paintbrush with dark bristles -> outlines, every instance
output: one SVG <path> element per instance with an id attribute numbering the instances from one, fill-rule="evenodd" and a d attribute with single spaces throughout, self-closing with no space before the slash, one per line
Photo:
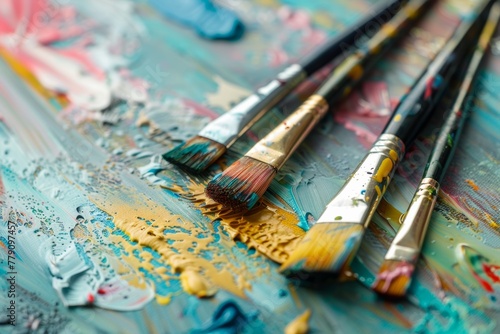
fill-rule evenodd
<path id="1" fill-rule="evenodd" d="M 359 36 L 370 36 L 374 30 L 392 18 L 407 0 L 387 0 L 371 9 L 370 13 L 351 26 L 333 37 L 307 57 L 301 61 L 288 67 L 277 75 L 276 78 L 239 103 L 229 111 L 208 124 L 197 135 L 171 150 L 163 155 L 164 159 L 194 173 L 202 172 L 211 165 L 226 152 L 226 150 L 267 112 L 275 106 L 296 87 L 308 77 L 321 68 L 332 61 L 338 56 L 353 48 L 355 43 L 359 41 Z"/>
<path id="2" fill-rule="evenodd" d="M 407 5 L 360 48 L 348 56 L 334 69 L 330 75 L 314 94 L 280 124 L 261 140 L 241 158 L 220 174 L 216 175 L 206 188 L 206 194 L 214 200 L 234 210 L 250 209 L 265 192 L 277 172 L 284 164 L 300 144 L 329 109 L 330 105 L 346 96 L 351 90 L 373 66 L 409 28 L 414 21 L 424 12 L 432 0 L 411 0 Z"/>
<path id="3" fill-rule="evenodd" d="M 426 165 L 421 182 L 404 217 L 402 225 L 391 245 L 380 268 L 375 281 L 372 285 L 372 289 L 383 296 L 395 298 L 403 297 L 410 283 L 420 253 L 427 229 L 436 201 L 441 181 L 451 160 L 466 119 L 468 110 L 468 97 L 482 60 L 495 31 L 500 19 L 500 3 L 495 3 L 492 8 L 480 36 L 475 50 L 470 61 L 449 113 L 435 143 Z"/>
<path id="4" fill-rule="evenodd" d="M 463 59 L 471 39 L 485 20 L 485 16 L 493 0 L 486 0 L 479 3 L 460 25 L 454 34 L 412 87 L 409 93 L 401 100 L 379 138 L 338 193 L 327 206 L 324 212 L 280 269 L 284 274 L 295 274 L 299 272 L 314 274 L 327 274 L 338 273 L 345 269 L 352 260 L 358 249 L 365 231 L 400 161 L 404 155 L 405 147 L 410 144 L 447 88 L 450 79 Z"/>

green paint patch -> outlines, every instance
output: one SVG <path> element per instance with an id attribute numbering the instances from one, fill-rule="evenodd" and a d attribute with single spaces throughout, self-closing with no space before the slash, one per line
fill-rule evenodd
<path id="1" fill-rule="evenodd" d="M 451 148 L 453 145 L 453 139 L 449 133 L 447 136 L 447 143 Z"/>

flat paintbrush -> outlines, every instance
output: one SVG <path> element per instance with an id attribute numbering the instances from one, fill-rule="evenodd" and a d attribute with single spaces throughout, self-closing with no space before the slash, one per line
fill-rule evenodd
<path id="1" fill-rule="evenodd" d="M 400 161 L 404 155 L 405 147 L 410 144 L 447 88 L 449 82 L 470 43 L 471 36 L 479 29 L 492 2 L 492 0 L 478 2 L 469 16 L 460 25 L 454 34 L 412 87 L 410 91 L 399 103 L 381 135 L 344 185 L 326 208 L 324 212 L 280 269 L 284 274 L 295 274 L 299 272 L 314 274 L 328 274 L 341 272 L 351 261 L 359 248 L 362 237 Z M 476 18 L 471 21 L 471 16 Z"/>
<path id="2" fill-rule="evenodd" d="M 266 113 L 275 106 L 296 87 L 309 76 L 348 50 L 352 48 L 354 43 L 358 41 L 361 36 L 368 36 L 375 30 L 393 17 L 407 0 L 389 0 L 383 2 L 370 10 L 370 13 L 351 26 L 333 37 L 307 57 L 301 61 L 288 67 L 278 74 L 276 78 L 239 103 L 229 111 L 208 124 L 197 135 L 171 150 L 163 155 L 164 159 L 191 172 L 197 173 L 201 172 L 214 163 L 240 137 Z"/>
<path id="3" fill-rule="evenodd" d="M 436 201 L 441 181 L 445 175 L 447 167 L 452 159 L 458 140 L 467 118 L 469 94 L 482 60 L 500 19 L 500 3 L 495 3 L 492 8 L 481 34 L 460 86 L 453 102 L 452 107 L 436 140 L 425 169 L 420 184 L 404 217 L 403 222 L 384 259 L 372 288 L 381 295 L 395 298 L 404 296 L 411 281 L 412 275 L 421 250 L 427 229 Z"/>
<path id="4" fill-rule="evenodd" d="M 326 80 L 311 97 L 310 97 L 278 126 L 262 139 L 240 159 L 233 164 L 222 173 L 215 176 L 206 189 L 207 195 L 214 200 L 234 210 L 250 209 L 264 193 L 277 172 L 319 121 L 328 111 L 330 106 L 348 94 L 351 90 L 381 57 L 409 28 L 416 18 L 420 15 L 432 0 L 412 0 L 403 9 L 360 48 L 348 56 L 337 66 Z"/>

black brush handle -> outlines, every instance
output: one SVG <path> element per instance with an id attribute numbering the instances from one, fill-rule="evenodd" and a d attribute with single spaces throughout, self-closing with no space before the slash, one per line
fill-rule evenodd
<path id="1" fill-rule="evenodd" d="M 330 76 L 325 80 L 316 93 L 321 96 L 331 104 L 345 97 L 365 76 L 382 57 L 399 39 L 408 34 L 414 24 L 427 10 L 430 5 L 435 2 L 432 0 L 411 0 L 402 10 L 388 22 L 359 48 L 346 57 L 334 70 Z"/>
<path id="2" fill-rule="evenodd" d="M 426 167 L 424 171 L 423 178 L 432 178 L 440 183 L 445 175 L 448 166 L 451 161 L 470 108 L 469 103 L 473 96 L 470 92 L 479 71 L 480 66 L 492 37 L 497 27 L 500 16 L 500 3 L 496 3 L 492 8 L 484 28 L 480 36 L 475 50 L 470 60 L 465 73 L 461 79 L 462 83 L 455 94 L 454 102 L 441 130 L 437 138 L 433 149 L 429 157 Z"/>
<path id="3" fill-rule="evenodd" d="M 354 46 L 355 42 L 366 37 L 371 37 L 381 26 L 392 18 L 408 0 L 390 0 L 384 1 L 370 9 L 369 14 L 363 17 L 351 26 L 336 35 L 309 55 L 299 61 L 299 64 L 306 73 L 310 75 L 318 70 L 344 52 L 349 52 Z"/>
<path id="4" fill-rule="evenodd" d="M 392 18 L 406 0 L 385 0 L 367 15 L 353 25 L 329 40 L 301 62 L 293 64 L 279 73 L 274 80 L 256 90 L 253 94 L 241 101 L 227 112 L 208 124 L 197 135 L 214 141 L 228 148 L 247 131 L 265 114 L 280 102 L 308 76 L 333 60 L 349 48 L 352 49 L 359 36 L 370 35 L 367 33 L 379 28 L 382 23 Z"/>
<path id="5" fill-rule="evenodd" d="M 485 21 L 485 17 L 491 4 L 496 0 L 490 0 L 479 6 L 475 10 L 473 19 L 468 18 L 464 20 L 442 50 L 411 88 L 410 92 L 401 99 L 392 116 L 382 133 L 394 135 L 401 139 L 407 146 L 411 143 L 431 113 L 434 107 L 447 89 L 451 78 L 464 56 L 469 46 L 469 42 L 473 39 L 477 31 Z"/>

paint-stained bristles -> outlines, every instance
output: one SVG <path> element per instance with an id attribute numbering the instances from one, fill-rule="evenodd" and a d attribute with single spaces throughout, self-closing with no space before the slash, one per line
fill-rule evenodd
<path id="1" fill-rule="evenodd" d="M 377 275 L 376 279 L 371 288 L 376 292 L 385 297 L 392 298 L 401 298 L 405 296 L 407 289 L 410 284 L 413 272 L 415 267 L 414 264 L 400 260 L 384 260 Z"/>
<path id="2" fill-rule="evenodd" d="M 253 207 L 266 190 L 274 177 L 277 169 L 267 164 L 249 157 L 242 157 L 223 172 L 223 173 L 216 175 L 208 185 L 206 189 L 207 196 L 219 203 L 236 211 L 240 211 L 247 210 Z"/>
<path id="3" fill-rule="evenodd" d="M 342 223 L 317 223 L 310 230 L 292 253 L 287 261 L 281 266 L 280 271 L 287 276 L 291 276 L 297 274 L 339 274 L 350 262 L 359 248 L 364 231 L 364 227 L 360 224 Z"/>
<path id="4" fill-rule="evenodd" d="M 195 136 L 184 143 L 176 147 L 163 155 L 164 159 L 184 169 L 193 173 L 199 173 L 203 171 L 212 164 L 225 153 L 226 147 L 218 142 L 199 136 Z"/>

